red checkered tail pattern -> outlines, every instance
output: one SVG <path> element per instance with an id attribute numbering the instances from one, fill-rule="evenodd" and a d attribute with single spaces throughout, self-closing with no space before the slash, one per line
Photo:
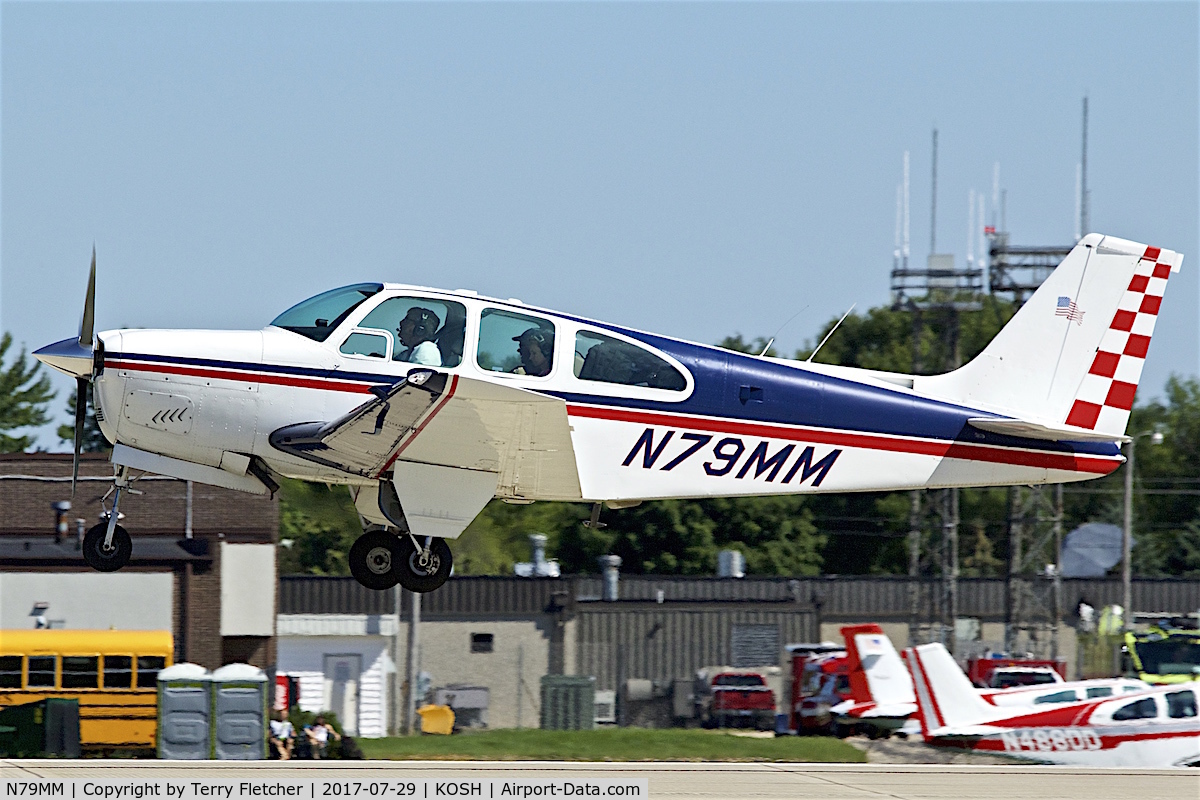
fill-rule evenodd
<path id="1" fill-rule="evenodd" d="M 919 391 L 984 410 L 1060 430 L 1121 438 L 1124 434 L 1169 277 L 1181 268 L 1182 254 L 1101 234 L 1088 234 L 1077 245 L 977 358 L 953 373 L 916 379 L 914 387 Z"/>

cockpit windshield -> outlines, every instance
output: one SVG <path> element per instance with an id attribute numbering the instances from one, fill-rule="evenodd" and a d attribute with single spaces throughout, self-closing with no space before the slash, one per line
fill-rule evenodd
<path id="1" fill-rule="evenodd" d="M 382 283 L 363 283 L 330 290 L 301 302 L 281 314 L 273 320 L 272 325 L 294 332 L 319 342 L 325 341 L 353 310 L 368 298 L 383 290 Z"/>

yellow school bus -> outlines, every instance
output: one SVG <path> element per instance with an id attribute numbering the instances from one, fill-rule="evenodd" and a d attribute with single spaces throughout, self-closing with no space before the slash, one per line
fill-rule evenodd
<path id="1" fill-rule="evenodd" d="M 157 672 L 173 663 L 173 637 L 166 631 L 59 630 L 0 630 L 0 708 L 51 698 L 77 698 L 79 705 L 81 747 L 86 751 L 143 750 L 156 748 Z"/>

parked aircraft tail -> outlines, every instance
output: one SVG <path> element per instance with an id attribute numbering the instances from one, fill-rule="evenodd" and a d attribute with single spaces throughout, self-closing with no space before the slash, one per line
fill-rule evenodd
<path id="1" fill-rule="evenodd" d="M 1182 254 L 1100 234 L 1090 234 L 1082 239 L 977 358 L 951 373 L 915 379 L 914 388 L 923 393 L 1012 416 L 1015 420 L 972 420 L 972 425 L 995 432 L 1057 440 L 1122 439 L 1168 278 L 1182 266 Z"/>
<path id="2" fill-rule="evenodd" d="M 902 660 L 889 639 L 877 624 L 866 624 L 841 627 L 841 632 L 844 637 L 849 660 L 849 679 L 852 698 L 858 703 L 873 702 L 880 706 L 891 706 L 895 704 L 911 704 L 915 702 L 912 679 Z"/>
<path id="3" fill-rule="evenodd" d="M 923 733 L 928 734 L 942 728 L 956 728 L 984 723 L 1004 716 L 1005 711 L 990 705 L 984 700 L 942 644 L 933 643 L 906 649 L 905 656 L 912 676 Z"/>

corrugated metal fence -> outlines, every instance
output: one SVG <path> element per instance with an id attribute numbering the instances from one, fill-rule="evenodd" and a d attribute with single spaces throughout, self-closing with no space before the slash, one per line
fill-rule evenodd
<path id="1" fill-rule="evenodd" d="M 823 621 L 867 619 L 905 621 L 911 617 L 911 592 L 915 589 L 920 617 L 934 615 L 943 586 L 939 580 L 884 576 L 834 576 L 810 578 L 762 578 L 728 579 L 666 576 L 621 576 L 620 601 L 657 601 L 660 591 L 665 602 L 781 603 L 790 602 L 813 606 Z M 582 610 L 600 597 L 600 578 L 584 576 L 559 579 L 527 579 L 503 577 L 460 577 L 451 579 L 444 587 L 424 597 L 423 612 L 430 616 L 459 615 L 534 614 L 575 604 Z M 369 614 L 393 613 L 393 591 L 377 592 L 365 589 L 348 577 L 282 576 L 279 612 L 287 614 L 340 613 Z M 1138 579 L 1133 584 L 1133 609 L 1142 612 L 1182 613 L 1200 609 L 1200 579 Z M 959 580 L 959 615 L 991 621 L 1004 620 L 1007 586 L 1002 578 L 968 578 Z M 1122 601 L 1121 581 L 1109 579 L 1064 579 L 1062 597 L 1064 614 L 1070 617 L 1081 600 L 1097 608 Z M 1047 579 L 1024 579 L 1033 595 L 1044 599 L 1028 607 L 1026 615 L 1043 616 L 1050 614 L 1049 594 L 1053 584 Z"/>

